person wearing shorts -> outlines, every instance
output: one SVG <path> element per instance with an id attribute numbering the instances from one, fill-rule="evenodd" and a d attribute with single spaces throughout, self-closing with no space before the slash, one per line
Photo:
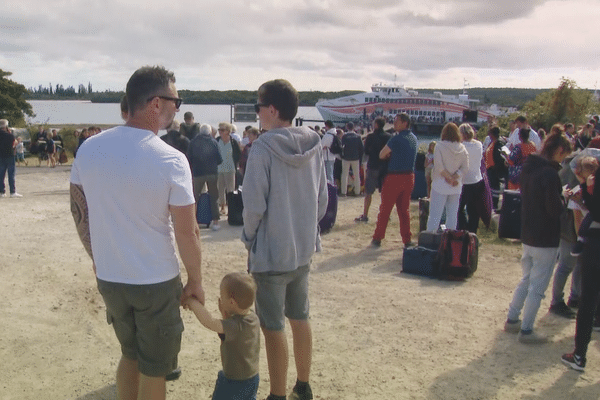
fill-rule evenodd
<path id="1" fill-rule="evenodd" d="M 196 220 L 191 171 L 186 156 L 159 138 L 157 133 L 171 124 L 180 105 L 173 73 L 161 67 L 142 67 L 133 74 L 127 85 L 126 94 L 128 109 L 126 125 L 113 128 L 87 139 L 80 147 L 72 167 L 70 182 L 71 210 L 80 239 L 92 260 L 99 290 L 106 304 L 107 322 L 112 325 L 121 347 L 121 358 L 117 370 L 116 386 L 118 399 L 164 399 L 166 395 L 166 377 L 176 369 L 183 328 L 179 308 L 182 301 L 192 296 L 204 303 L 201 268 L 200 233 Z M 187 284 L 182 288 L 175 241 L 188 275 Z"/>
<path id="2" fill-rule="evenodd" d="M 264 83 L 258 90 L 258 103 L 254 105 L 262 125 L 267 131 L 254 141 L 247 161 L 242 194 L 244 203 L 242 240 L 249 252 L 248 266 L 257 284 L 256 309 L 264 336 L 270 380 L 270 394 L 268 400 L 286 399 L 287 387 L 288 345 L 284 330 L 286 317 L 290 321 L 294 343 L 294 353 L 297 372 L 297 382 L 287 400 L 307 400 L 313 398 L 309 381 L 312 353 L 312 334 L 309 322 L 308 280 L 310 263 L 315 251 L 320 250 L 320 239 L 317 222 L 325 215 L 327 204 L 327 180 L 322 156 L 323 146 L 317 133 L 307 127 L 291 127 L 298 108 L 298 93 L 287 80 L 275 80 Z"/>

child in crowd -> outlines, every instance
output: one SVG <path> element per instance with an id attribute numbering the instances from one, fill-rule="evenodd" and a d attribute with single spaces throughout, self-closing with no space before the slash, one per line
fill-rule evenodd
<path id="1" fill-rule="evenodd" d="M 591 156 L 583 157 L 576 163 L 575 174 L 580 176 L 586 180 L 587 186 L 587 192 L 591 195 L 593 194 L 595 179 L 595 174 L 600 165 L 597 159 Z M 571 252 L 571 256 L 578 256 L 583 252 L 584 244 L 586 241 L 587 232 L 593 219 L 591 214 L 589 212 L 583 220 L 578 230 L 578 236 L 577 241 Z"/>
<path id="2" fill-rule="evenodd" d="M 17 165 L 20 166 L 21 160 L 26 165 L 28 165 L 28 163 L 25 159 L 24 154 L 24 145 L 21 137 L 17 137 L 17 143 L 15 147 L 15 153 Z"/>
<path id="3" fill-rule="evenodd" d="M 259 320 L 257 316 L 250 308 L 254 304 L 256 293 L 256 283 L 251 275 L 243 273 L 230 273 L 223 278 L 220 287 L 219 309 L 224 319 L 215 319 L 199 301 L 193 298 L 189 299 L 184 306 L 194 312 L 200 322 L 207 328 L 218 333 L 221 339 L 221 355 L 223 370 L 219 372 L 212 400 L 228 400 L 232 399 L 247 400 L 255 400 L 259 383 L 259 360 L 260 338 Z"/>
<path id="4" fill-rule="evenodd" d="M 432 178 L 432 174 L 434 163 L 434 152 L 436 141 L 431 141 L 428 147 L 428 151 L 425 157 L 425 174 L 427 185 L 427 195 L 429 198 L 431 191 Z"/>

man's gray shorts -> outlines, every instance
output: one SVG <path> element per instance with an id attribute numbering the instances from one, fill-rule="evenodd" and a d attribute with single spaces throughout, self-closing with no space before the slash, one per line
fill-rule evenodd
<path id="1" fill-rule="evenodd" d="M 308 281 L 309 269 L 309 264 L 298 268 L 294 271 L 282 273 L 269 272 L 265 273 L 252 273 L 257 285 L 256 306 L 256 312 L 260 320 L 261 326 L 266 329 L 272 331 L 282 331 L 285 326 L 285 317 L 294 320 L 307 320 L 309 316 Z"/>
<path id="2" fill-rule="evenodd" d="M 365 179 L 365 192 L 367 195 L 371 195 L 374 193 L 377 188 L 379 184 L 379 169 L 371 169 L 367 168 Z"/>

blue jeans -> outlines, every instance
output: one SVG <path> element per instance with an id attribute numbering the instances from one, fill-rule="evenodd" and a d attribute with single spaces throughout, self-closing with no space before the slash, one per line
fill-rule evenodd
<path id="1" fill-rule="evenodd" d="M 16 192 L 15 183 L 15 159 L 14 155 L 9 157 L 0 157 L 0 193 L 5 193 L 5 186 L 4 179 L 7 172 L 8 172 L 8 178 L 10 193 L 13 194 Z"/>
<path id="2" fill-rule="evenodd" d="M 569 275 L 572 273 L 570 296 L 569 297 L 570 300 L 579 300 L 581 289 L 581 278 L 579 262 L 577 257 L 569 255 L 574 243 L 561 238 L 559 246 L 558 261 L 554 276 L 552 292 L 552 305 L 558 304 L 564 301 L 564 288 Z"/>
<path id="3" fill-rule="evenodd" d="M 509 306 L 508 319 L 513 321 L 518 319 L 522 309 L 523 315 L 521 327 L 521 331 L 531 331 L 542 300 L 545 296 L 544 294 L 549 284 L 557 257 L 558 248 L 548 248 L 534 247 L 523 244 L 523 252 L 521 260 L 523 275 L 522 279 L 517 286 L 512 301 Z"/>
<path id="4" fill-rule="evenodd" d="M 257 373 L 254 377 L 241 381 L 237 380 L 233 380 L 226 378 L 223 371 L 219 371 L 218 376 L 212 398 L 212 400 L 256 400 L 256 396 L 259 384 L 259 376 Z"/>

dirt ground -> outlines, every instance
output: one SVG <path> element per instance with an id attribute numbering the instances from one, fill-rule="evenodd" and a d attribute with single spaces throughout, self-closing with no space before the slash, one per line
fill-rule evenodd
<path id="1" fill-rule="evenodd" d="M 401 273 L 402 246 L 396 217 L 392 217 L 387 236 L 380 249 L 368 249 L 380 200 L 375 194 L 369 224 L 356 224 L 353 219 L 362 212 L 362 197 L 341 198 L 337 224 L 324 238 L 324 251 L 315 256 L 310 281 L 311 308 L 314 343 L 313 369 L 311 382 L 316 399 L 598 399 L 600 395 L 600 333 L 593 333 L 584 375 L 568 369 L 560 363 L 560 355 L 572 349 L 575 322 L 547 314 L 550 296 L 543 301 L 536 324 L 538 331 L 552 336 L 551 344 L 531 347 L 518 343 L 515 336 L 502 331 L 508 305 L 520 276 L 520 244 L 496 239 L 493 233 L 481 231 L 479 270 L 466 282 L 440 281 Z M 24 195 L 23 199 L 0 198 L 0 359 L 0 399 L 113 399 L 115 395 L 115 372 L 120 352 L 114 333 L 106 321 L 103 301 L 97 290 L 89 259 L 80 243 L 70 215 L 68 190 L 70 167 L 20 167 L 17 171 L 17 191 Z M 168 384 L 168 399 L 210 399 L 220 362 L 218 337 L 201 326 L 190 312 L 183 312 L 185 329 L 179 363 L 184 373 L 179 380 Z M 204 282 L 208 309 L 217 312 L 218 283 L 225 273 L 246 269 L 246 252 L 239 239 L 241 228 L 224 224 L 219 232 L 202 229 Z M 261 353 L 259 399 L 264 399 L 270 390 L 264 346 Z M 296 379 L 292 360 L 288 378 L 290 387 Z M 416 202 L 411 207 L 416 229 Z"/>

